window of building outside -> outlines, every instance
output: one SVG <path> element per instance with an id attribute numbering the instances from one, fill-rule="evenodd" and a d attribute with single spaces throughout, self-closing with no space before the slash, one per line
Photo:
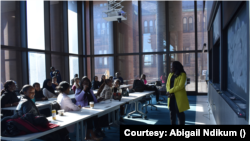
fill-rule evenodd
<path id="1" fill-rule="evenodd" d="M 183 18 L 183 30 L 184 32 L 187 31 L 187 19 L 185 18 Z"/>
<path id="2" fill-rule="evenodd" d="M 206 52 L 202 53 L 198 53 L 198 93 L 207 93 L 208 91 L 208 89 L 206 81 L 207 70 L 208 64 L 207 66 L 208 60 L 208 53 Z"/>
<path id="3" fill-rule="evenodd" d="M 108 57 L 104 56 L 106 57 L 94 57 L 95 62 L 97 62 L 99 60 L 103 60 L 101 64 L 97 63 L 95 63 L 95 72 L 94 70 L 95 74 L 93 75 L 98 76 L 98 78 L 101 78 L 102 75 L 105 75 L 107 79 L 110 75 L 114 76 L 114 57 L 106 56 Z"/>
<path id="4" fill-rule="evenodd" d="M 153 30 L 153 22 L 154 21 L 150 20 L 150 31 L 152 34 Z"/>
<path id="5" fill-rule="evenodd" d="M 68 39 L 69 49 L 69 53 L 78 54 L 78 27 L 77 20 L 78 22 L 77 17 L 77 1 L 68 1 Z"/>
<path id="6" fill-rule="evenodd" d="M 189 53 L 185 53 L 185 58 L 184 59 L 185 65 L 189 65 L 190 63 L 190 54 Z M 188 46 L 186 49 L 187 50 L 189 50 Z"/>
<path id="7" fill-rule="evenodd" d="M 144 33 L 145 33 L 149 32 L 147 30 L 148 27 L 147 26 L 147 21 L 144 21 Z"/>
<path id="8" fill-rule="evenodd" d="M 38 49 L 43 50 L 45 49 L 44 28 L 44 1 L 42 0 L 27 0 L 27 32 L 28 44 L 28 48 Z"/>
<path id="9" fill-rule="evenodd" d="M 189 31 L 193 31 L 193 18 L 191 17 L 189 17 Z"/>
<path id="10" fill-rule="evenodd" d="M 29 74 L 29 84 L 32 85 L 36 82 L 40 83 L 41 87 L 43 83 L 46 78 L 45 60 L 45 54 L 41 53 L 37 53 L 29 52 L 28 54 L 28 58 Z"/>

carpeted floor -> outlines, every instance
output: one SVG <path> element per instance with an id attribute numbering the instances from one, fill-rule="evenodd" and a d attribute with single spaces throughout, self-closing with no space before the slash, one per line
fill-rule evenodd
<path id="1" fill-rule="evenodd" d="M 124 121 L 123 124 L 128 125 L 170 125 L 170 115 L 169 111 L 167 107 L 167 98 L 166 96 L 162 96 L 166 99 L 165 100 L 161 102 L 163 103 L 155 106 L 157 106 L 157 111 L 153 106 L 152 111 L 150 105 L 148 108 L 147 119 L 137 118 L 127 118 L 127 116 L 124 117 Z M 188 96 L 188 97 L 190 108 L 189 110 L 185 111 L 185 124 L 188 125 L 195 125 L 195 118 L 196 106 L 195 108 L 196 102 L 196 96 Z M 119 141 L 120 139 L 120 132 L 119 128 L 114 127 L 110 127 L 110 129 L 107 129 L 106 127 L 105 131 L 106 137 L 102 140 L 105 141 Z M 154 96 L 152 99 L 152 103 L 155 104 L 156 104 L 156 101 Z M 129 105 L 126 113 L 128 113 L 130 112 L 130 106 L 132 105 Z M 139 115 L 133 114 L 133 116 L 137 116 Z M 132 112 L 134 109 L 134 105 L 133 108 L 131 110 Z M 144 111 L 145 113 L 145 109 L 144 107 Z"/>

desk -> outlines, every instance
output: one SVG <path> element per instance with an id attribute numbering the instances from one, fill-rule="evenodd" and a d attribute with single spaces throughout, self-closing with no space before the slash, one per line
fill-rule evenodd
<path id="1" fill-rule="evenodd" d="M 108 102 L 103 104 L 99 103 L 95 104 L 93 109 L 83 107 L 81 111 L 75 111 L 65 112 L 64 116 L 61 116 L 57 115 L 56 118 L 58 120 L 53 121 L 51 117 L 46 118 L 52 123 L 60 125 L 60 126 L 50 130 L 43 132 L 36 133 L 24 135 L 16 137 L 2 137 L 0 138 L 4 140 L 21 141 L 26 141 L 30 140 L 35 139 L 48 134 L 54 132 L 71 125 L 76 124 L 76 127 L 77 141 L 79 141 L 81 137 L 83 140 L 84 138 L 85 133 L 83 133 L 83 121 L 94 116 L 96 116 L 100 117 L 106 114 L 116 110 L 120 108 L 120 105 L 124 105 L 123 104 L 136 102 L 138 105 L 138 100 L 145 96 L 150 94 L 154 92 L 152 91 L 146 91 L 144 92 L 140 92 L 130 93 L 130 97 L 123 97 L 120 101 L 116 100 L 112 100 L 112 102 Z M 138 106 L 135 111 L 138 112 Z M 80 134 L 79 129 L 81 129 L 81 136 Z M 85 132 L 87 127 L 85 125 Z M 113 119 L 114 117 L 114 113 L 112 117 Z"/>
<path id="2" fill-rule="evenodd" d="M 39 111 L 40 110 L 48 108 L 51 110 L 51 103 L 56 100 L 58 99 L 56 98 L 49 98 L 48 100 L 44 101 L 36 101 L 35 103 Z M 17 107 L 15 106 L 13 107 L 0 108 L 2 109 L 0 110 L 8 110 L 15 111 Z M 68 95 L 71 99 L 75 98 L 75 95 L 73 94 L 69 95 Z"/>

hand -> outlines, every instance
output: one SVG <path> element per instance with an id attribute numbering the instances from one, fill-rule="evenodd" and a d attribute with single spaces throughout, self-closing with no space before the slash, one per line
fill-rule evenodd
<path id="1" fill-rule="evenodd" d="M 84 88 L 83 88 L 85 92 L 88 88 L 88 86 L 86 85 L 84 85 Z"/>
<path id="2" fill-rule="evenodd" d="M 82 108 L 81 105 L 79 105 L 77 106 L 81 109 Z"/>
<path id="3" fill-rule="evenodd" d="M 169 93 L 169 92 L 167 92 L 166 94 L 168 97 Z"/>
<path id="4" fill-rule="evenodd" d="M 173 97 L 174 94 L 169 94 L 168 96 L 169 98 Z"/>

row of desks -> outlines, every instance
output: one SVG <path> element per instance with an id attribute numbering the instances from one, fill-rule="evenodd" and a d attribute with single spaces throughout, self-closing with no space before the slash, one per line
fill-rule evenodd
<path id="1" fill-rule="evenodd" d="M 143 92 L 130 93 L 128 97 L 123 97 L 120 101 L 116 100 L 112 100 L 112 101 L 98 103 L 94 105 L 94 109 L 87 108 L 83 107 L 80 111 L 75 111 L 65 112 L 64 116 L 60 116 L 58 115 L 56 116 L 57 120 L 52 120 L 52 116 L 47 118 L 52 123 L 60 125 L 60 126 L 50 130 L 43 132 L 36 133 L 15 137 L 1 137 L 2 140 L 22 141 L 26 141 L 38 138 L 40 137 L 56 131 L 71 125 L 75 124 L 77 125 L 76 129 L 77 137 L 77 141 L 81 139 L 83 140 L 85 136 L 85 134 L 83 131 L 84 120 L 85 120 L 94 116 L 96 116 L 100 117 L 106 114 L 113 112 L 113 113 L 120 108 L 121 105 L 129 103 L 133 103 L 136 102 L 144 97 L 153 93 L 155 91 L 145 91 Z M 70 95 L 71 99 L 74 95 Z M 114 120 L 114 113 L 113 115 L 113 122 Z M 40 104 L 36 105 L 39 106 Z M 86 124 L 85 127 L 86 129 Z"/>

